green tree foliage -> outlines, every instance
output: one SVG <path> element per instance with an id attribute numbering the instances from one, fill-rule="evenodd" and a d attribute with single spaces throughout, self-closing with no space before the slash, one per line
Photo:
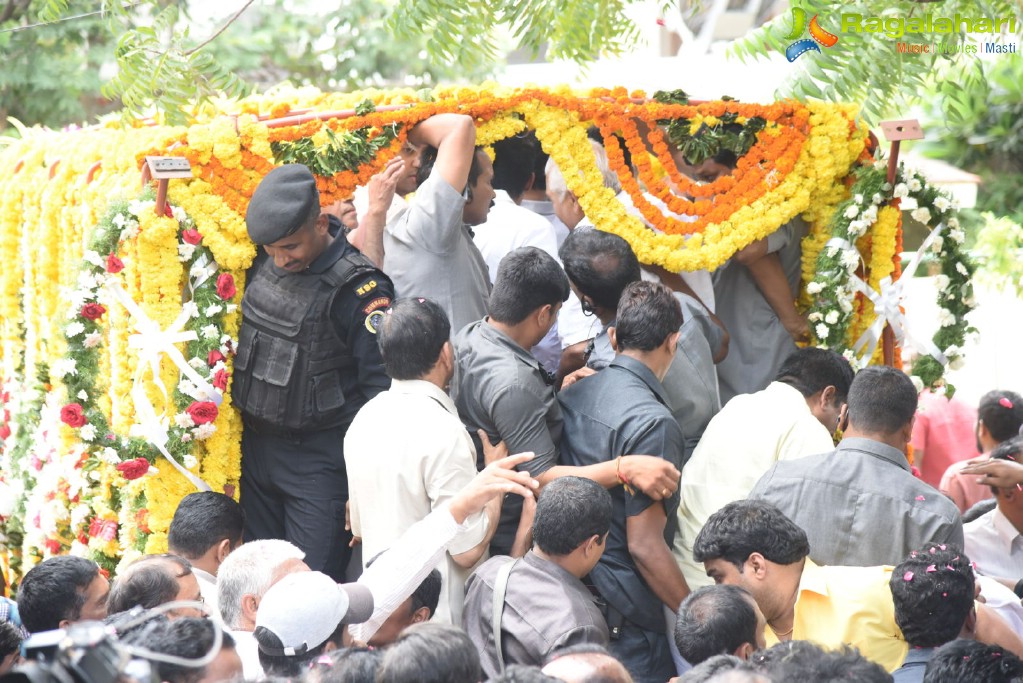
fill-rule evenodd
<path id="1" fill-rule="evenodd" d="M 899 40 L 875 33 L 841 32 L 839 22 L 841 13 L 856 13 L 864 16 L 901 17 L 921 17 L 925 14 L 952 18 L 958 13 L 965 17 L 1017 17 L 1017 29 L 1023 26 L 1023 7 L 1014 0 L 946 0 L 936 3 L 907 0 L 856 0 L 838 3 L 827 0 L 792 0 L 793 4 L 804 8 L 809 16 L 818 15 L 821 26 L 840 37 L 837 45 L 799 59 L 792 64 L 792 74 L 777 95 L 801 99 L 814 98 L 836 101 L 862 102 L 862 116 L 872 124 L 894 113 L 903 113 L 926 89 L 932 75 L 938 72 L 947 74 L 950 87 L 955 87 L 959 71 L 977 60 L 976 55 L 956 53 L 911 54 L 898 52 Z M 732 45 L 732 53 L 745 60 L 783 51 L 791 41 L 784 39 L 792 28 L 791 13 L 785 13 L 750 33 Z M 958 33 L 945 36 L 945 43 L 950 51 L 963 44 L 967 35 Z M 937 35 L 903 37 L 906 42 L 939 42 Z"/>
<path id="2" fill-rule="evenodd" d="M 103 63 L 112 60 L 111 38 L 104 21 L 99 15 L 86 16 L 75 20 L 25 28 L 51 19 L 49 3 L 41 0 L 2 0 L 0 4 L 0 53 L 3 63 L 0 73 L 0 129 L 10 116 L 26 123 L 40 123 L 50 126 L 59 126 L 76 121 L 82 121 L 108 110 L 111 104 L 99 95 L 101 83 L 100 70 Z M 99 3 L 82 3 L 74 14 L 81 14 L 97 8 Z"/>
<path id="3" fill-rule="evenodd" d="M 123 104 L 127 115 L 137 115 L 157 110 L 164 111 L 172 123 L 185 119 L 182 109 L 187 103 L 219 93 L 240 94 L 242 84 L 231 72 L 218 65 L 204 44 L 191 39 L 181 13 L 188 5 L 182 0 L 143 0 L 125 3 L 97 0 L 69 2 L 65 0 L 6 0 L 6 8 L 17 7 L 10 12 L 0 9 L 0 45 L 6 66 L 0 73 L 0 112 L 25 123 L 57 126 L 85 120 Z M 103 71 L 115 74 L 104 82 Z"/>
<path id="4" fill-rule="evenodd" d="M 371 86 L 428 86 L 439 80 L 477 80 L 489 74 L 486 70 L 431 64 L 425 49 L 427 37 L 396 41 L 385 28 L 389 5 L 378 0 L 344 0 L 323 12 L 310 0 L 236 0 L 231 7 L 234 12 L 200 34 L 192 28 L 189 12 L 200 0 L 137 0 L 123 4 L 107 0 L 0 0 L 0 45 L 6 66 L 0 73 L 0 126 L 10 116 L 30 125 L 39 123 L 53 127 L 86 120 L 122 107 L 126 117 L 144 116 L 161 110 L 171 122 L 184 122 L 188 106 L 216 94 L 241 95 L 286 81 L 325 89 L 349 90 Z M 114 74 L 104 81 L 103 72 Z M 8 17 L 4 7 L 13 7 Z"/>
<path id="5" fill-rule="evenodd" d="M 490 74 L 485 68 L 470 69 L 432 62 L 425 51 L 426 37 L 422 35 L 396 41 L 386 28 L 390 5 L 379 0 L 342 0 L 329 11 L 317 11 L 313 2 L 297 3 L 292 0 L 268 0 L 252 7 L 209 46 L 210 51 L 220 65 L 238 76 L 251 87 L 265 89 L 284 81 L 299 85 L 314 85 L 325 90 L 350 90 L 371 86 L 429 86 L 440 80 L 477 80 Z"/>
<path id="6" fill-rule="evenodd" d="M 196 44 L 190 39 L 188 26 L 181 28 L 178 5 L 172 4 L 155 8 L 149 23 L 139 23 L 127 13 L 116 15 L 114 21 L 124 21 L 125 29 L 118 40 L 115 50 L 118 72 L 102 89 L 104 95 L 123 104 L 126 117 L 154 109 L 164 112 L 169 123 L 183 123 L 187 118 L 186 109 L 191 102 L 219 94 L 238 95 L 243 92 L 243 84 L 232 72 L 219 64 L 206 47 L 209 43 L 205 41 Z"/>
<path id="7" fill-rule="evenodd" d="M 635 45 L 640 37 L 638 29 L 625 10 L 641 0 L 399 0 L 388 23 L 399 39 L 412 39 L 418 36 L 428 35 L 426 50 L 433 61 L 471 66 L 494 62 L 500 54 L 500 36 L 502 32 L 510 34 L 513 44 L 539 54 L 546 47 L 547 59 L 567 59 L 582 63 L 592 61 L 605 54 L 616 55 Z M 667 0 L 658 0 L 663 11 L 677 4 Z"/>
<path id="8" fill-rule="evenodd" d="M 991 61 L 977 59 L 961 69 L 957 79 L 937 79 L 931 88 L 925 126 L 936 133 L 917 147 L 926 155 L 942 159 L 980 175 L 983 180 L 978 195 L 978 211 L 989 211 L 998 216 L 1012 216 L 1018 222 L 1023 221 L 1023 60 L 1017 55 L 1007 55 Z"/>
<path id="9" fill-rule="evenodd" d="M 982 215 L 983 223 L 978 235 L 973 252 L 981 267 L 978 271 L 978 279 L 993 289 L 1014 290 L 1017 296 L 1023 296 L 1023 227 L 1017 222 L 1007 217 L 997 217 L 988 211 Z"/>
<path id="10" fill-rule="evenodd" d="M 990 286 L 1002 289 L 1014 288 L 1017 293 L 1023 293 L 1023 189 L 1023 62 L 1018 55 L 1007 55 L 991 61 L 977 59 L 961 70 L 957 80 L 936 78 L 925 99 L 928 104 L 923 124 L 932 134 L 916 147 L 926 155 L 943 159 L 979 175 L 982 181 L 978 191 L 976 210 L 966 214 L 975 239 L 974 251 L 980 264 L 979 277 Z"/>

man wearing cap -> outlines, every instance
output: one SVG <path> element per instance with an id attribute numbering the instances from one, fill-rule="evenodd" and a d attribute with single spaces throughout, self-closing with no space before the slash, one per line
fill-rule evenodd
<path id="1" fill-rule="evenodd" d="M 374 605 L 371 591 L 360 583 L 338 584 L 328 576 L 320 572 L 298 572 L 285 577 L 267 591 L 259 606 L 254 634 L 259 648 L 259 660 L 267 677 L 283 677 L 302 676 L 309 663 L 325 652 L 341 648 L 344 627 L 349 624 L 363 623 L 372 615 Z"/>
<path id="2" fill-rule="evenodd" d="M 342 442 L 353 417 L 368 400 L 390 386 L 376 343 L 376 328 L 394 294 L 390 280 L 346 240 L 338 220 L 322 212 L 313 174 L 305 165 L 289 164 L 271 170 L 256 189 L 245 216 L 250 239 L 264 248 L 250 270 L 242 303 L 243 316 L 234 368 L 233 400 L 243 414 L 241 503 L 245 512 L 245 539 L 284 538 L 303 549 L 309 566 L 336 579 L 342 577 L 349 558 L 349 535 L 345 529 L 345 506 L 348 490 Z"/>

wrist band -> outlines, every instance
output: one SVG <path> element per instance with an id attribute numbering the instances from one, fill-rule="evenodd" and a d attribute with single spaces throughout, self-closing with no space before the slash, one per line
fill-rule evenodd
<path id="1" fill-rule="evenodd" d="M 623 456 L 619 456 L 616 460 L 616 475 L 618 480 L 625 488 L 629 493 L 633 493 L 632 486 L 630 480 L 621 473 L 620 468 Z"/>
<path id="2" fill-rule="evenodd" d="M 1017 597 L 1023 599 L 1023 579 L 1021 579 L 1014 585 L 1013 591 Z"/>

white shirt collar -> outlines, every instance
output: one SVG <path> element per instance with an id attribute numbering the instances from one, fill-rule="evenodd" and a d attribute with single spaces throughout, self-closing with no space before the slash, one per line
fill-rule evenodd
<path id="1" fill-rule="evenodd" d="M 193 566 L 192 569 L 193 574 L 197 577 L 198 580 L 203 580 L 207 582 L 215 585 L 217 580 L 216 576 L 197 567 Z"/>
<path id="2" fill-rule="evenodd" d="M 456 416 L 458 415 L 457 409 L 450 396 L 433 383 L 425 380 L 395 380 L 392 380 L 390 392 L 426 396 L 437 401 L 449 412 Z"/>
<path id="3" fill-rule="evenodd" d="M 1021 535 L 1014 525 L 1007 518 L 997 506 L 992 513 L 991 524 L 1003 545 L 1004 550 L 1007 554 L 1011 555 L 1016 541 Z"/>
<path id="4" fill-rule="evenodd" d="M 514 200 L 510 196 L 506 191 L 499 189 L 495 189 L 495 200 L 494 198 L 495 203 L 515 204 Z"/>

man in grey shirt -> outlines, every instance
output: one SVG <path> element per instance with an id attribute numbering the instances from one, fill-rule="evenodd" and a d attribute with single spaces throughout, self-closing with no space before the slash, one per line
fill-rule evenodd
<path id="1" fill-rule="evenodd" d="M 526 468 L 543 486 L 556 477 L 570 475 L 587 477 L 608 489 L 626 480 L 656 499 L 670 496 L 677 488 L 679 473 L 674 464 L 651 456 L 631 455 L 618 462 L 604 462 L 581 468 L 559 466 L 558 454 L 562 433 L 562 416 L 551 377 L 528 352 L 550 329 L 569 290 L 568 278 L 555 259 L 536 247 L 524 247 L 511 251 L 500 263 L 488 307 L 490 316 L 463 328 L 453 339 L 457 369 L 451 393 L 460 417 L 472 436 L 483 430 L 491 442 L 503 441 L 511 453 L 531 451 L 536 455 Z M 491 553 L 521 555 L 527 551 L 530 520 L 522 516 L 522 499 L 512 496 L 505 501 L 501 521 L 491 545 Z M 482 458 L 482 450 L 477 443 L 477 453 Z"/>
<path id="2" fill-rule="evenodd" d="M 500 667 L 494 634 L 493 611 L 495 598 L 504 601 L 500 623 L 503 663 L 541 666 L 553 650 L 580 643 L 595 643 L 606 646 L 609 638 L 606 622 L 591 593 L 581 581 L 591 570 L 603 553 L 611 519 L 612 507 L 610 495 L 596 483 L 579 477 L 563 477 L 545 487 L 536 504 L 536 511 L 532 526 L 534 548 L 510 568 L 504 596 L 494 597 L 498 576 L 512 559 L 504 556 L 493 557 L 478 568 L 468 580 L 463 625 L 470 638 L 479 650 L 484 671 L 488 678 L 499 675 Z"/>
<path id="3" fill-rule="evenodd" d="M 668 405 L 686 437 L 683 464 L 688 460 L 709 422 L 720 409 L 714 362 L 727 343 L 725 331 L 713 321 L 706 309 L 693 297 L 676 292 L 675 296 L 682 308 L 683 322 L 679 332 L 678 351 L 662 383 L 668 399 Z M 565 270 L 583 305 L 601 321 L 603 329 L 592 341 L 586 355 L 586 367 L 598 371 L 607 367 L 616 357 L 610 341 L 609 328 L 614 326 L 619 300 L 625 286 L 641 279 L 641 270 L 636 256 L 626 241 L 618 236 L 595 230 L 575 230 L 566 240 L 561 250 Z"/>
<path id="4" fill-rule="evenodd" d="M 750 248 L 741 251 L 712 274 L 717 315 L 731 334 L 728 356 L 717 365 L 722 406 L 736 395 L 754 393 L 763 389 L 773 380 L 784 361 L 797 350 L 796 344 L 759 287 L 744 260 L 777 255 L 791 291 L 793 302 L 797 296 L 801 274 L 801 241 L 807 230 L 805 222 L 797 217 L 756 244 L 765 254 Z"/>
<path id="5" fill-rule="evenodd" d="M 384 270 L 392 278 L 398 297 L 422 296 L 437 302 L 449 316 L 453 333 L 486 314 L 486 301 L 490 288 L 487 265 L 473 241 L 470 226 L 484 222 L 495 193 L 490 185 L 494 170 L 488 156 L 475 148 L 475 127 L 471 116 L 455 114 L 437 114 L 419 123 L 409 133 L 409 141 L 415 145 L 425 145 L 423 171 L 428 157 L 433 163 L 428 176 L 418 189 L 410 207 L 394 224 L 389 224 L 384 234 Z"/>
<path id="6" fill-rule="evenodd" d="M 776 463 L 759 481 L 748 497 L 773 503 L 808 534 L 813 562 L 823 565 L 860 566 L 897 565 L 912 551 L 930 543 L 947 544 L 962 548 L 964 541 L 962 522 L 957 508 L 948 498 L 912 475 L 906 456 L 917 405 L 917 392 L 905 373 L 890 367 L 869 367 L 857 373 L 850 387 L 845 419 L 848 423 L 838 448 L 830 453 Z"/>

